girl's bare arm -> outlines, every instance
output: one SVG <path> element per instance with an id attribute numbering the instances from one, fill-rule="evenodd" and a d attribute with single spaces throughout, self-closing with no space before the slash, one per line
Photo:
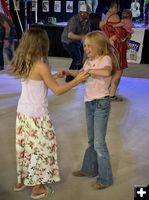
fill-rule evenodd
<path id="1" fill-rule="evenodd" d="M 77 77 L 73 80 L 67 83 L 65 83 L 61 85 L 58 83 L 57 83 L 55 79 L 51 73 L 49 69 L 49 66 L 46 64 L 42 62 L 40 63 L 38 63 L 38 71 L 42 80 L 43 80 L 49 89 L 51 89 L 52 92 L 56 95 L 60 95 L 68 91 L 75 86 L 82 82 L 86 80 L 89 76 L 88 72 L 83 72 L 79 73 Z"/>

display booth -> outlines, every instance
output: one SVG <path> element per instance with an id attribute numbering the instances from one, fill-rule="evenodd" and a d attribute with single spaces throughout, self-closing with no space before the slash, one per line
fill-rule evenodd
<path id="1" fill-rule="evenodd" d="M 20 38 L 22 34 L 22 28 L 24 32 L 28 27 L 33 26 L 41 27 L 47 31 L 50 41 L 50 48 L 49 55 L 52 56 L 68 57 L 67 52 L 63 48 L 61 41 L 61 34 L 63 30 L 65 25 L 69 19 L 69 18 L 79 12 L 79 6 L 86 1 L 72 0 L 69 1 L 65 0 L 13 0 L 11 1 L 9 0 L 9 7 L 11 15 L 16 26 L 17 31 L 18 35 L 18 38 Z M 129 43 L 128 56 L 128 62 L 139 63 L 149 63 L 149 57 L 147 51 L 147 47 L 149 43 L 149 29 L 140 27 L 134 29 L 134 33 Z M 99 21 L 101 20 L 102 8 L 101 4 L 105 5 L 110 1 L 101 0 L 100 5 L 98 0 L 98 6 L 96 10 L 96 13 L 92 13 L 90 17 L 91 25 L 91 30 L 98 30 Z M 121 0 L 120 3 L 121 11 L 125 8 L 130 8 L 132 1 L 128 0 L 127 3 L 125 0 Z M 141 7 L 140 8 L 142 13 L 143 2 L 140 0 Z M 19 24 L 19 18 L 23 29 Z"/>

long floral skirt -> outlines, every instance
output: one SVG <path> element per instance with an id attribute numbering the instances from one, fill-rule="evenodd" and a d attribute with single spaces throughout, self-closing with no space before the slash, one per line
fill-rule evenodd
<path id="1" fill-rule="evenodd" d="M 23 180 L 25 185 L 32 186 L 40 184 L 44 184 L 56 182 L 60 180 L 59 174 L 59 170 L 57 160 L 57 146 L 55 132 L 49 115 L 42 117 L 31 117 L 17 113 L 16 124 L 16 150 L 17 172 L 17 179 L 19 184 Z"/>

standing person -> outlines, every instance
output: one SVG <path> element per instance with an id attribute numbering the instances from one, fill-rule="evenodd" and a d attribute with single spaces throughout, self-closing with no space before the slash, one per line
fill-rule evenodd
<path id="1" fill-rule="evenodd" d="M 72 58 L 72 62 L 69 68 L 70 69 L 75 69 L 77 70 L 82 68 L 82 54 L 80 49 L 82 45 L 82 39 L 84 38 L 85 34 L 89 32 L 90 30 L 90 26 L 89 17 L 91 10 L 90 12 L 90 7 L 86 4 L 82 4 L 80 7 L 80 12 L 69 19 L 67 26 L 64 29 L 61 36 L 61 40 L 64 48 L 68 53 L 71 58 Z M 71 76 L 67 76 L 66 78 L 66 82 L 68 82 L 72 80 L 74 78 Z"/>
<path id="2" fill-rule="evenodd" d="M 16 33 L 15 26 L 11 19 L 4 14 L 5 13 L 0 13 L 0 20 L 5 30 L 4 45 L 4 51 L 6 54 L 10 62 L 10 60 L 11 60 L 13 56 L 13 52 L 12 48 L 13 44 L 13 41 L 16 36 Z"/>
<path id="3" fill-rule="evenodd" d="M 117 13 L 119 9 L 119 6 L 116 0 L 113 0 L 110 5 L 108 12 L 106 14 L 105 19 L 100 22 L 100 26 L 102 30 L 103 30 L 117 50 L 118 50 L 120 63 L 120 70 L 118 70 L 112 78 L 112 80 L 110 88 L 110 96 L 112 101 L 123 101 L 123 98 L 116 95 L 117 88 L 120 82 L 121 77 L 123 73 L 123 70 L 127 68 L 128 67 L 127 58 L 127 42 L 126 38 L 128 37 L 128 34 L 126 30 L 122 27 L 112 27 L 116 24 L 120 22 L 120 18 L 118 14 Z"/>
<path id="4" fill-rule="evenodd" d="M 73 175 L 77 177 L 87 176 L 88 177 L 92 177 L 96 176 L 96 182 L 94 186 L 95 189 L 103 189 L 109 186 L 113 183 L 112 171 L 111 167 L 109 154 L 108 149 L 106 142 L 106 135 L 108 122 L 110 111 L 110 97 L 109 88 L 111 80 L 111 77 L 116 71 L 119 66 L 119 63 L 113 48 L 109 41 L 103 33 L 98 31 L 95 31 L 87 34 L 84 40 L 84 50 L 87 58 L 84 64 L 83 69 L 88 71 L 90 76 L 86 82 L 85 94 L 84 98 L 86 111 L 86 116 L 88 139 L 88 147 L 85 153 L 83 162 L 81 170 L 73 172 Z M 77 75 L 80 71 L 69 70 L 63 72 L 66 74 Z"/>
<path id="5" fill-rule="evenodd" d="M 88 77 L 88 72 L 83 72 L 73 80 L 71 82 L 61 85 L 58 84 L 55 79 L 62 76 L 62 74 L 58 73 L 52 76 L 48 64 L 48 46 L 49 42 L 47 33 L 43 30 L 38 28 L 32 28 L 24 33 L 19 45 L 12 60 L 11 67 L 8 72 L 21 79 L 22 87 L 21 95 L 17 106 L 16 129 L 16 149 L 17 171 L 17 183 L 14 189 L 16 191 L 21 191 L 27 186 L 32 186 L 31 199 L 38 199 L 48 195 L 48 189 L 46 184 L 56 182 L 60 180 L 59 171 L 57 160 L 57 148 L 55 132 L 51 121 L 48 109 L 48 88 L 51 89 L 54 94 L 59 95 L 65 93 Z"/>
<path id="6" fill-rule="evenodd" d="M 2 24 L 1 25 L 1 20 L 0 22 L 0 70 L 3 70 L 4 68 L 4 61 L 3 52 L 4 40 L 5 34 L 5 30 Z"/>
<path id="7" fill-rule="evenodd" d="M 98 4 L 98 0 L 86 0 L 86 2 L 90 7 L 92 12 L 95 13 L 96 13 L 96 11 Z"/>

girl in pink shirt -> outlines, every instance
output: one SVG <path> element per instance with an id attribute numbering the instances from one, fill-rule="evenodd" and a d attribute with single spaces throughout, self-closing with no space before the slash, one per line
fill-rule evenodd
<path id="1" fill-rule="evenodd" d="M 116 51 L 114 54 L 114 49 L 105 36 L 102 32 L 96 31 L 86 34 L 84 41 L 84 50 L 86 58 L 83 68 L 84 72 L 87 70 L 90 76 L 85 83 L 85 93 L 84 98 L 86 110 L 86 116 L 88 139 L 88 147 L 85 153 L 82 166 L 80 170 L 73 172 L 74 176 L 82 177 L 83 176 L 92 177 L 96 176 L 96 182 L 94 186 L 97 189 L 102 189 L 110 186 L 113 182 L 112 172 L 108 150 L 106 143 L 105 137 L 106 137 L 107 126 L 110 110 L 110 104 L 109 89 L 111 81 L 111 77 L 115 72 L 119 66 Z M 65 71 L 64 73 L 76 76 L 81 71 L 71 70 Z"/>

